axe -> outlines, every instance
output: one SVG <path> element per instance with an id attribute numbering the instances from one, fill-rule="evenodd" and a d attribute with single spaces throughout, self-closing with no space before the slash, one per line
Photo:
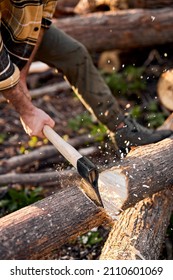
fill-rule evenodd
<path id="1" fill-rule="evenodd" d="M 43 132 L 46 137 L 54 146 L 66 159 L 68 161 L 74 166 L 80 175 L 83 179 L 83 182 L 81 186 L 82 189 L 87 196 L 99 206 L 103 207 L 103 203 L 98 189 L 98 179 L 99 175 L 97 167 L 86 157 L 81 155 L 75 148 L 68 143 L 49 126 L 45 125 L 43 129 Z"/>

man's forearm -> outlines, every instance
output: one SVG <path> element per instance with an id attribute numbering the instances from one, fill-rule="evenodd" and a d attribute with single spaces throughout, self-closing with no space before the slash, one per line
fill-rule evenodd
<path id="1" fill-rule="evenodd" d="M 28 96 L 24 90 L 23 85 L 24 84 L 19 81 L 19 83 L 15 86 L 14 87 L 3 91 L 2 93 L 7 100 L 13 105 L 15 109 L 20 115 L 25 111 L 25 113 L 28 109 L 29 111 L 34 107 L 31 101 L 28 97 Z"/>
<path id="2" fill-rule="evenodd" d="M 11 103 L 12 103 L 18 113 L 21 114 L 23 110 L 31 110 L 33 107 L 32 103 L 30 101 L 28 90 L 26 84 L 26 79 L 29 69 L 30 66 L 33 60 L 36 53 L 41 42 L 42 38 L 44 34 L 44 30 L 43 27 L 40 31 L 40 32 L 37 43 L 27 63 L 20 73 L 20 78 L 19 83 L 15 86 L 9 89 L 2 91 L 2 93 L 7 100 Z"/>
<path id="3" fill-rule="evenodd" d="M 26 84 L 26 79 L 30 65 L 32 62 L 37 51 L 43 35 L 44 30 L 41 30 L 39 38 L 36 46 L 35 47 L 33 52 L 28 62 L 25 67 L 21 70 L 20 75 L 20 79 L 17 85 L 11 88 L 2 91 L 2 93 L 7 100 L 14 106 L 15 110 L 19 113 L 22 124 L 24 129 L 28 135 L 32 136 L 34 135 L 40 137 L 44 137 L 43 132 L 44 125 L 48 125 L 52 127 L 54 126 L 54 121 L 43 111 L 38 108 L 32 104 L 28 90 Z"/>

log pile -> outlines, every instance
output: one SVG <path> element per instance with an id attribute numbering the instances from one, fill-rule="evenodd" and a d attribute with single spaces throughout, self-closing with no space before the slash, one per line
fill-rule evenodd
<path id="1" fill-rule="evenodd" d="M 100 192 L 105 208 L 99 207 L 87 197 L 80 187 L 81 183 L 80 177 L 73 180 L 73 173 L 68 185 L 64 183 L 62 188 L 58 190 L 56 194 L 49 196 L 42 200 L 6 216 L 0 219 L 0 237 L 1 259 L 42 259 L 54 249 L 84 233 L 96 226 L 103 224 L 108 224 L 112 225 L 112 229 L 101 254 L 101 259 L 157 259 L 160 253 L 173 207 L 172 203 L 173 169 L 172 157 L 170 152 L 173 148 L 173 138 L 163 140 L 159 143 L 153 144 L 143 147 L 139 147 L 132 151 L 127 157 L 119 162 L 119 166 L 110 168 L 100 172 L 99 187 Z M 111 205 L 115 212 L 110 214 L 107 210 Z M 108 183 L 103 187 L 102 183 L 103 181 Z M 152 250 L 148 251 L 151 246 L 152 243 Z"/>

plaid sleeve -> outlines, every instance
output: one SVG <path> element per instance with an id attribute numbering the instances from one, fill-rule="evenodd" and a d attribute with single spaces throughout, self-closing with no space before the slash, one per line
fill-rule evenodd
<path id="1" fill-rule="evenodd" d="M 55 0 L 50 0 L 46 1 L 46 4 L 44 4 L 43 11 L 42 26 L 44 28 L 49 28 L 49 27 L 51 24 L 51 20 L 55 11 L 56 5 L 57 5 L 57 1 Z"/>
<path id="2" fill-rule="evenodd" d="M 1 29 L 0 31 L 0 90 L 4 90 L 14 86 L 14 85 L 18 83 L 20 76 L 20 72 L 17 66 L 12 63 L 10 59 L 10 57 L 4 46 L 3 41 L 1 35 Z M 1 17 L 1 13 L 0 15 Z"/>

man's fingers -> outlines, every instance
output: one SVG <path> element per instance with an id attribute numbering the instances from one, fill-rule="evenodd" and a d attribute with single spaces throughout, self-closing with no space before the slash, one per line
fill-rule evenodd
<path id="1" fill-rule="evenodd" d="M 30 136 L 36 136 L 41 138 L 45 138 L 43 131 L 44 126 L 47 125 L 53 128 L 55 124 L 54 120 L 47 114 L 43 111 L 35 107 L 34 112 L 33 112 L 29 114 L 25 114 L 22 116 L 21 117 L 21 122 L 26 133 Z"/>

